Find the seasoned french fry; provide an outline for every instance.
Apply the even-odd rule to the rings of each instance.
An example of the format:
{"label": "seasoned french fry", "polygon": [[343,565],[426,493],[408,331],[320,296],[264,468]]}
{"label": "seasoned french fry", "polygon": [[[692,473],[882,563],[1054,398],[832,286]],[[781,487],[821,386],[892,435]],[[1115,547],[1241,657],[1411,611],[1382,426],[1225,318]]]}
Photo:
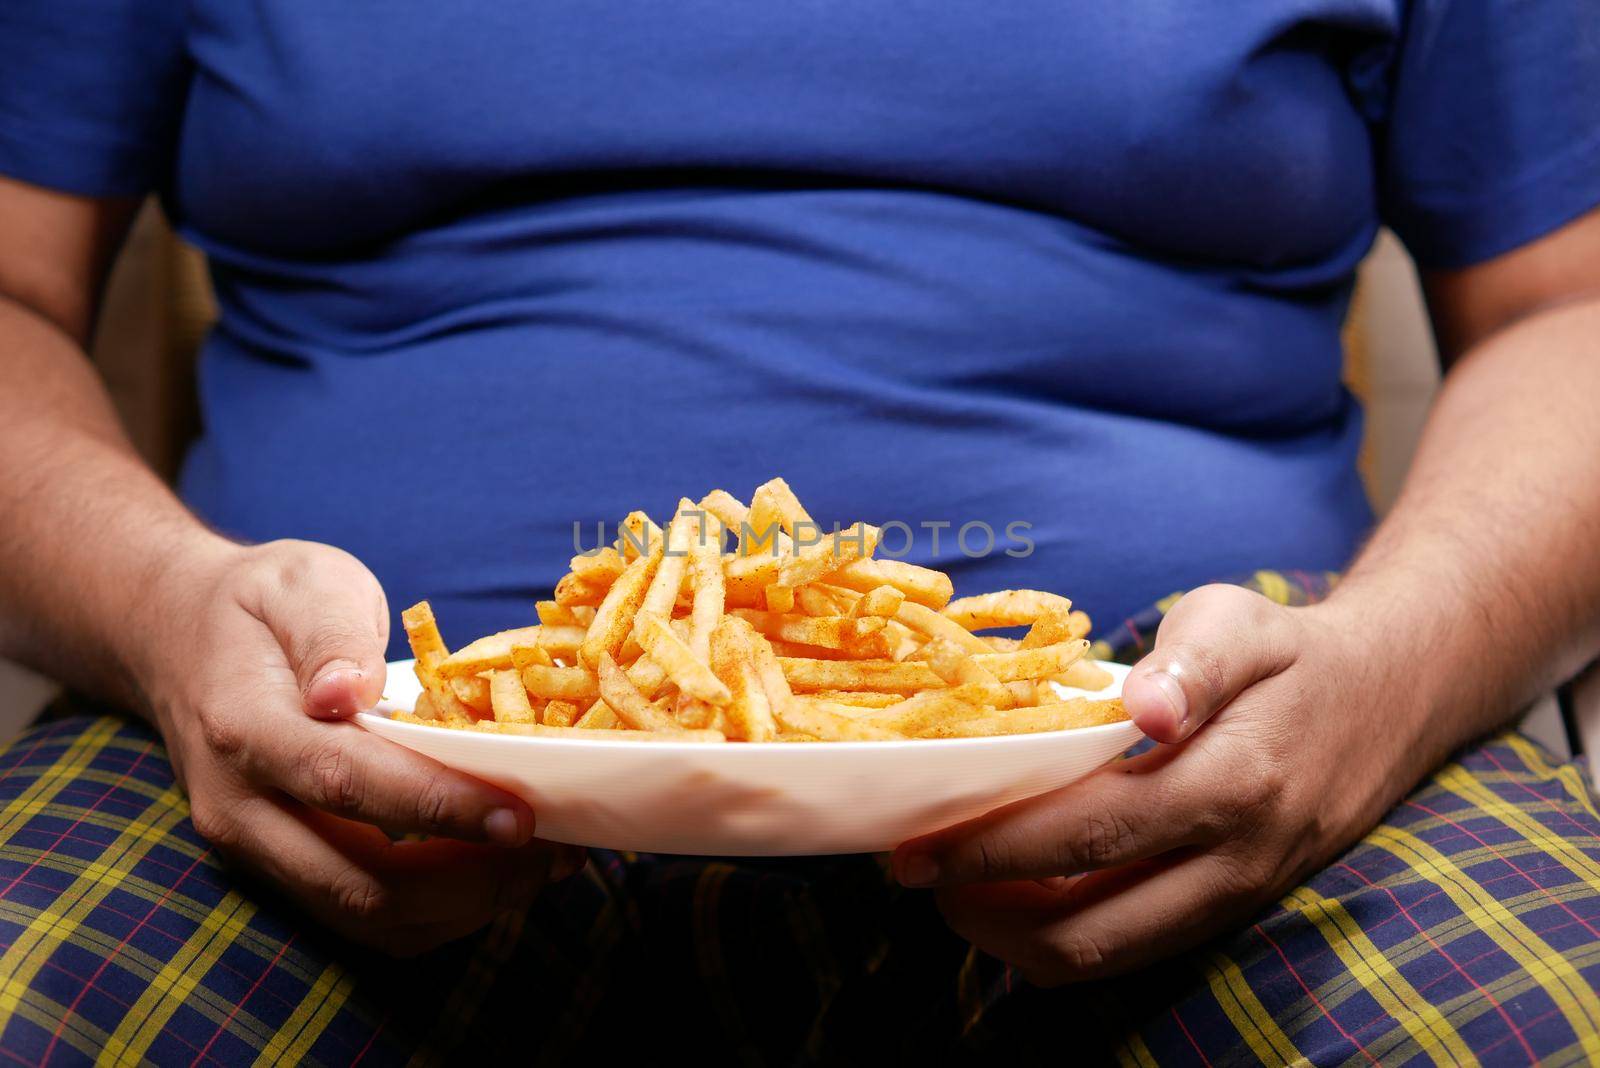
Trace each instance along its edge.
{"label": "seasoned french fry", "polygon": [[580,554],[570,558],[570,571],[584,580],[594,582],[607,587],[621,574],[625,567],[625,563],[621,555],[614,547],[606,546],[591,554]]}
{"label": "seasoned french fry", "polygon": [[576,656],[579,648],[587,633],[587,628],[576,625],[567,625],[551,626],[546,625],[539,629],[535,644],[552,657],[564,658],[570,660]]}
{"label": "seasoned french fry", "polygon": [[664,538],[665,547],[646,593],[637,610],[635,627],[641,619],[649,617],[670,618],[687,571],[690,550],[699,539],[702,513],[687,497],[679,501]]}
{"label": "seasoned french fry", "polygon": [[1034,590],[1005,590],[960,598],[949,603],[942,611],[946,617],[969,631],[982,629],[1031,625],[1048,612],[1065,614],[1071,610],[1071,601],[1058,595]]}
{"label": "seasoned french fry", "polygon": [[991,704],[1001,708],[1014,707],[1018,697],[986,669],[978,664],[967,651],[944,638],[935,638],[927,643],[922,651],[929,666],[951,687],[965,686],[972,687],[979,695],[979,703]]}
{"label": "seasoned french fry", "polygon": [[989,652],[973,656],[973,660],[1002,682],[1048,677],[1062,673],[1087,652],[1089,645],[1087,641],[1079,639],[1033,649],[1019,650],[1015,652]]}
{"label": "seasoned french fry", "polygon": [[876,588],[859,598],[851,607],[849,613],[853,617],[873,617],[894,618],[900,610],[905,601],[905,594],[894,586],[884,585]]}
{"label": "seasoned french fry", "polygon": [[763,684],[757,672],[750,644],[751,633],[748,622],[726,615],[719,623],[712,636],[711,653],[713,670],[730,691],[731,700],[723,713],[731,736],[755,742],[771,740],[777,733],[773,712]]}
{"label": "seasoned french fry", "polygon": [[988,688],[974,685],[964,685],[942,690],[927,691],[884,709],[864,710],[860,721],[908,736],[923,736],[952,719],[969,718],[980,712],[993,711],[984,704]]}
{"label": "seasoned french fry", "polygon": [[810,544],[801,545],[798,538],[795,553],[782,561],[776,582],[780,586],[796,587],[824,578],[860,559],[869,558],[876,547],[880,532],[876,527],[860,522]]}
{"label": "seasoned french fry", "polygon": [[983,640],[949,619],[925,606],[908,600],[904,602],[894,616],[896,621],[909,628],[931,638],[940,638],[952,642],[958,647],[973,653],[989,653],[990,649]]}
{"label": "seasoned french fry", "polygon": [[620,729],[626,727],[605,702],[597,698],[572,725],[585,730]]}
{"label": "seasoned french fry", "polygon": [[712,671],[706,663],[701,662],[664,620],[654,616],[641,616],[636,628],[636,634],[647,655],[664,669],[667,675],[683,693],[695,699],[719,706],[728,704],[731,700],[729,688]]}
{"label": "seasoned french fry", "polygon": [[913,694],[923,690],[941,688],[946,684],[926,663],[882,660],[829,660],[780,657],[779,663],[791,687],[797,692],[835,689],[880,691]]}
{"label": "seasoned french fry", "polygon": [[724,527],[736,534],[749,518],[749,508],[743,503],[724,490],[716,489],[704,496],[699,503],[699,507],[717,518]]}
{"label": "seasoned french fry", "polygon": [[[782,478],[758,486],[748,506],[721,489],[706,494],[697,505],[682,497],[665,531],[639,510],[624,519],[615,544],[573,558],[552,599],[536,603],[539,624],[483,637],[451,654],[425,601],[402,614],[423,688],[415,713],[396,718],[452,727],[556,737],[660,737],[674,740],[823,741],[956,737],[1069,728],[1122,715],[1117,702],[1057,701],[1053,683],[1102,688],[1112,676],[1086,658],[1089,619],[1065,598],[1044,591],[1006,590],[953,600],[950,579],[934,569],[872,557],[880,530],[863,522],[825,535]],[[1029,625],[1025,639],[973,634],[975,629]]]}
{"label": "seasoned french fry", "polygon": [[1101,690],[1113,683],[1114,679],[1111,673],[1099,665],[1087,659],[1080,659],[1072,664],[1063,672],[1052,677],[1054,681],[1063,685],[1091,691]]}
{"label": "seasoned french fry", "polygon": [[479,639],[457,650],[438,663],[436,671],[445,678],[475,675],[485,671],[509,669],[512,665],[511,651],[514,646],[537,642],[541,629],[538,625],[499,632]]}
{"label": "seasoned french fry", "polygon": [[847,650],[867,636],[857,631],[856,624],[860,621],[841,616],[821,617],[783,614],[746,609],[733,609],[729,614],[740,618],[751,624],[756,631],[770,638],[829,649]]}
{"label": "seasoned french fry", "polygon": [[591,580],[585,579],[575,574],[569,573],[559,580],[554,592],[555,600],[558,606],[569,608],[580,606],[598,606],[607,594],[608,587]]}
{"label": "seasoned french fry", "polygon": [[521,680],[519,673],[513,670],[497,670],[489,673],[488,687],[490,703],[494,720],[501,723],[527,723],[536,722],[538,718]]}
{"label": "seasoned french fry", "polygon": [[549,667],[556,666],[550,653],[541,646],[537,645],[515,645],[512,650],[512,668],[520,673],[522,669],[530,665]]}
{"label": "seasoned french fry", "polygon": [[832,616],[845,614],[846,609],[827,587],[821,584],[814,583],[795,588],[796,601],[800,610],[809,616]]}
{"label": "seasoned french fry", "polygon": [[584,667],[549,667],[530,663],[520,669],[520,675],[524,686],[530,695],[542,698],[572,701],[591,700],[601,695],[595,675]]}
{"label": "seasoned french fry", "polygon": [[570,625],[585,626],[571,609],[553,600],[541,600],[536,603],[536,609],[541,625],[547,627],[565,626]]}
{"label": "seasoned french fry", "polygon": [[712,634],[722,619],[725,609],[726,592],[723,572],[720,534],[714,539],[700,535],[708,532],[699,532],[690,550],[689,565],[689,579],[692,591],[688,645],[698,660],[709,663]]}
{"label": "seasoned french fry", "polygon": [[429,696],[436,718],[447,723],[456,722],[467,722],[475,718],[468,707],[462,703],[438,672],[438,667],[450,654],[442,638],[430,604],[424,600],[402,611],[402,624],[416,660],[415,674]]}
{"label": "seasoned french fry", "polygon": [[949,602],[953,592],[951,580],[941,572],[895,560],[863,559],[847,564],[831,574],[828,580],[831,584],[866,594],[881,585],[889,585],[901,591],[907,600],[936,610],[942,608]]}
{"label": "seasoned french fry", "polygon": [[574,725],[579,715],[578,707],[571,702],[559,700],[553,700],[546,703],[539,721],[548,726],[557,727],[570,727]]}
{"label": "seasoned french fry", "polygon": [[682,731],[675,719],[653,705],[635,687],[609,653],[602,651],[597,662],[598,679],[600,696],[620,720],[635,731]]}
{"label": "seasoned french fry", "polygon": [[785,731],[801,733],[820,739],[843,740],[892,740],[904,737],[894,731],[853,720],[815,705],[796,701],[781,664],[764,638],[751,628],[740,635],[772,708],[774,718]]}
{"label": "seasoned french fry", "polygon": [[469,709],[475,718],[484,718],[493,717],[493,712],[488,679],[484,675],[462,676],[453,676],[445,680],[458,699]]}
{"label": "seasoned french fry", "polygon": [[1096,700],[1074,698],[1065,701],[1006,710],[985,708],[976,714],[933,720],[923,725],[919,737],[969,737],[1067,730],[1122,721],[1128,718],[1120,699]]}
{"label": "seasoned french fry", "polygon": [[579,661],[591,669],[597,669],[600,656],[604,654],[614,659],[619,654],[662,558],[664,539],[654,538],[650,543],[655,553],[640,556],[627,566],[622,575],[613,583],[599,607],[579,651]]}
{"label": "seasoned french fry", "polygon": [[615,547],[626,562],[630,563],[642,555],[652,555],[659,552],[664,535],[661,529],[644,512],[634,511],[626,517],[620,527]]}
{"label": "seasoned french fry", "polygon": [[499,733],[586,741],[671,742],[720,743],[727,740],[721,733],[713,730],[688,731],[675,727],[664,730],[619,730],[518,723],[502,724],[492,721],[486,721],[475,725],[475,729]]}
{"label": "seasoned french fry", "polygon": [[864,690],[815,690],[805,694],[808,698],[825,703],[852,706],[862,708],[882,708],[902,702],[906,699],[905,694]]}

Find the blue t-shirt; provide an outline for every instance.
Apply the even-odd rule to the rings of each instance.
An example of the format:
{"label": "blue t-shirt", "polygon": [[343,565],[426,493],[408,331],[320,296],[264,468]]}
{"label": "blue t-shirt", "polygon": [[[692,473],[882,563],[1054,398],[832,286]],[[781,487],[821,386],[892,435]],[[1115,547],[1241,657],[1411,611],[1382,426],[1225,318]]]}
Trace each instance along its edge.
{"label": "blue t-shirt", "polygon": [[[275,0],[5,0],[0,13],[0,173],[96,196],[158,190],[180,230],[209,255],[222,313],[200,369],[205,428],[181,480],[185,497],[212,524],[250,540],[290,536],[337,543],[370,564],[397,607],[430,595],[452,640],[525,621],[595,524],[722,486],[740,495],[781,473],[821,521],[900,521],[914,533],[907,558],[952,567],[959,589],[1029,585],[1065,591],[1107,627],[1168,591],[1258,567],[1338,568],[1372,521],[1354,465],[1362,416],[1341,382],[1340,330],[1356,265],[1385,221],[1425,266],[1468,265],[1534,239],[1600,202],[1600,20],[1592,0],[1294,0],[1216,6],[1143,0],[1107,4],[705,0],[518,3]],[[981,522],[998,535],[993,553],[971,560],[956,541],[960,527]]]}

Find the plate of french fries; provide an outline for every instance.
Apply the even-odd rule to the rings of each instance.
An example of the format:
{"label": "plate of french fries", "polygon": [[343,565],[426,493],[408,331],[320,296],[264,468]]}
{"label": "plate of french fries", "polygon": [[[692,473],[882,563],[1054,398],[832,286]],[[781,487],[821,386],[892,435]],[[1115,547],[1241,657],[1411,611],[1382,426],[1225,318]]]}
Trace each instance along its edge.
{"label": "plate of french fries", "polygon": [[1087,659],[1090,620],[1057,593],[1014,589],[954,599],[952,581],[939,570],[874,556],[879,530],[866,523],[823,531],[780,478],[758,487],[747,505],[722,490],[680,502],[663,529],[640,511],[625,517],[615,542],[576,556],[549,600],[536,603],[537,622],[448,649],[427,601],[401,613],[416,660],[391,663],[383,702],[356,720],[374,733],[522,795],[535,809],[539,838],[601,848],[697,855],[806,855],[878,851],[1005,804],[1067,785],[1126,750],[1143,736],[1124,713],[1119,696],[1126,668]]}

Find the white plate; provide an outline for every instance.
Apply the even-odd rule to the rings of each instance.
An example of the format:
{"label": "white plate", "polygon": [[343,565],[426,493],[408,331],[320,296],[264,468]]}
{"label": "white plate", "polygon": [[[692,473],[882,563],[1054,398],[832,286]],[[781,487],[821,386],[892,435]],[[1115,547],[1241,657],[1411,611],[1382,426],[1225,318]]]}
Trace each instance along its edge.
{"label": "white plate", "polygon": [[[546,840],[619,850],[725,856],[810,855],[885,851],[908,839],[1074,782],[1130,747],[1143,736],[1130,721],[1048,733],[956,739],[798,744],[722,744],[574,740],[447,729],[393,721],[388,713],[411,710],[420,691],[410,660],[389,664],[385,701],[355,719],[369,731],[525,797],[536,813],[538,836]],[[1065,695],[1117,696],[1129,669],[1105,663],[1115,682],[1098,693],[1057,687]]]}

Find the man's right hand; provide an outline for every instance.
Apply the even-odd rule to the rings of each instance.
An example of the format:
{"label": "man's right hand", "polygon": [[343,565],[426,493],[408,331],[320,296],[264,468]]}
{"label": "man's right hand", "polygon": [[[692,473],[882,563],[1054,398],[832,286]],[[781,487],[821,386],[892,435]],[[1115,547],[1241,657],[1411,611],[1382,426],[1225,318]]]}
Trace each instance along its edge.
{"label": "man's right hand", "polygon": [[[347,717],[379,700],[384,684],[389,612],[380,584],[355,557],[328,546],[291,540],[244,548],[215,540],[159,582],[163,622],[144,637],[135,672],[189,796],[195,828],[230,858],[281,886],[318,918],[355,940],[398,954],[417,953],[477,929],[504,911],[524,908],[547,879],[564,877],[582,865],[582,850],[534,840],[534,814],[515,796],[362,730]],[[425,841],[393,842],[384,831],[433,835]]]}

